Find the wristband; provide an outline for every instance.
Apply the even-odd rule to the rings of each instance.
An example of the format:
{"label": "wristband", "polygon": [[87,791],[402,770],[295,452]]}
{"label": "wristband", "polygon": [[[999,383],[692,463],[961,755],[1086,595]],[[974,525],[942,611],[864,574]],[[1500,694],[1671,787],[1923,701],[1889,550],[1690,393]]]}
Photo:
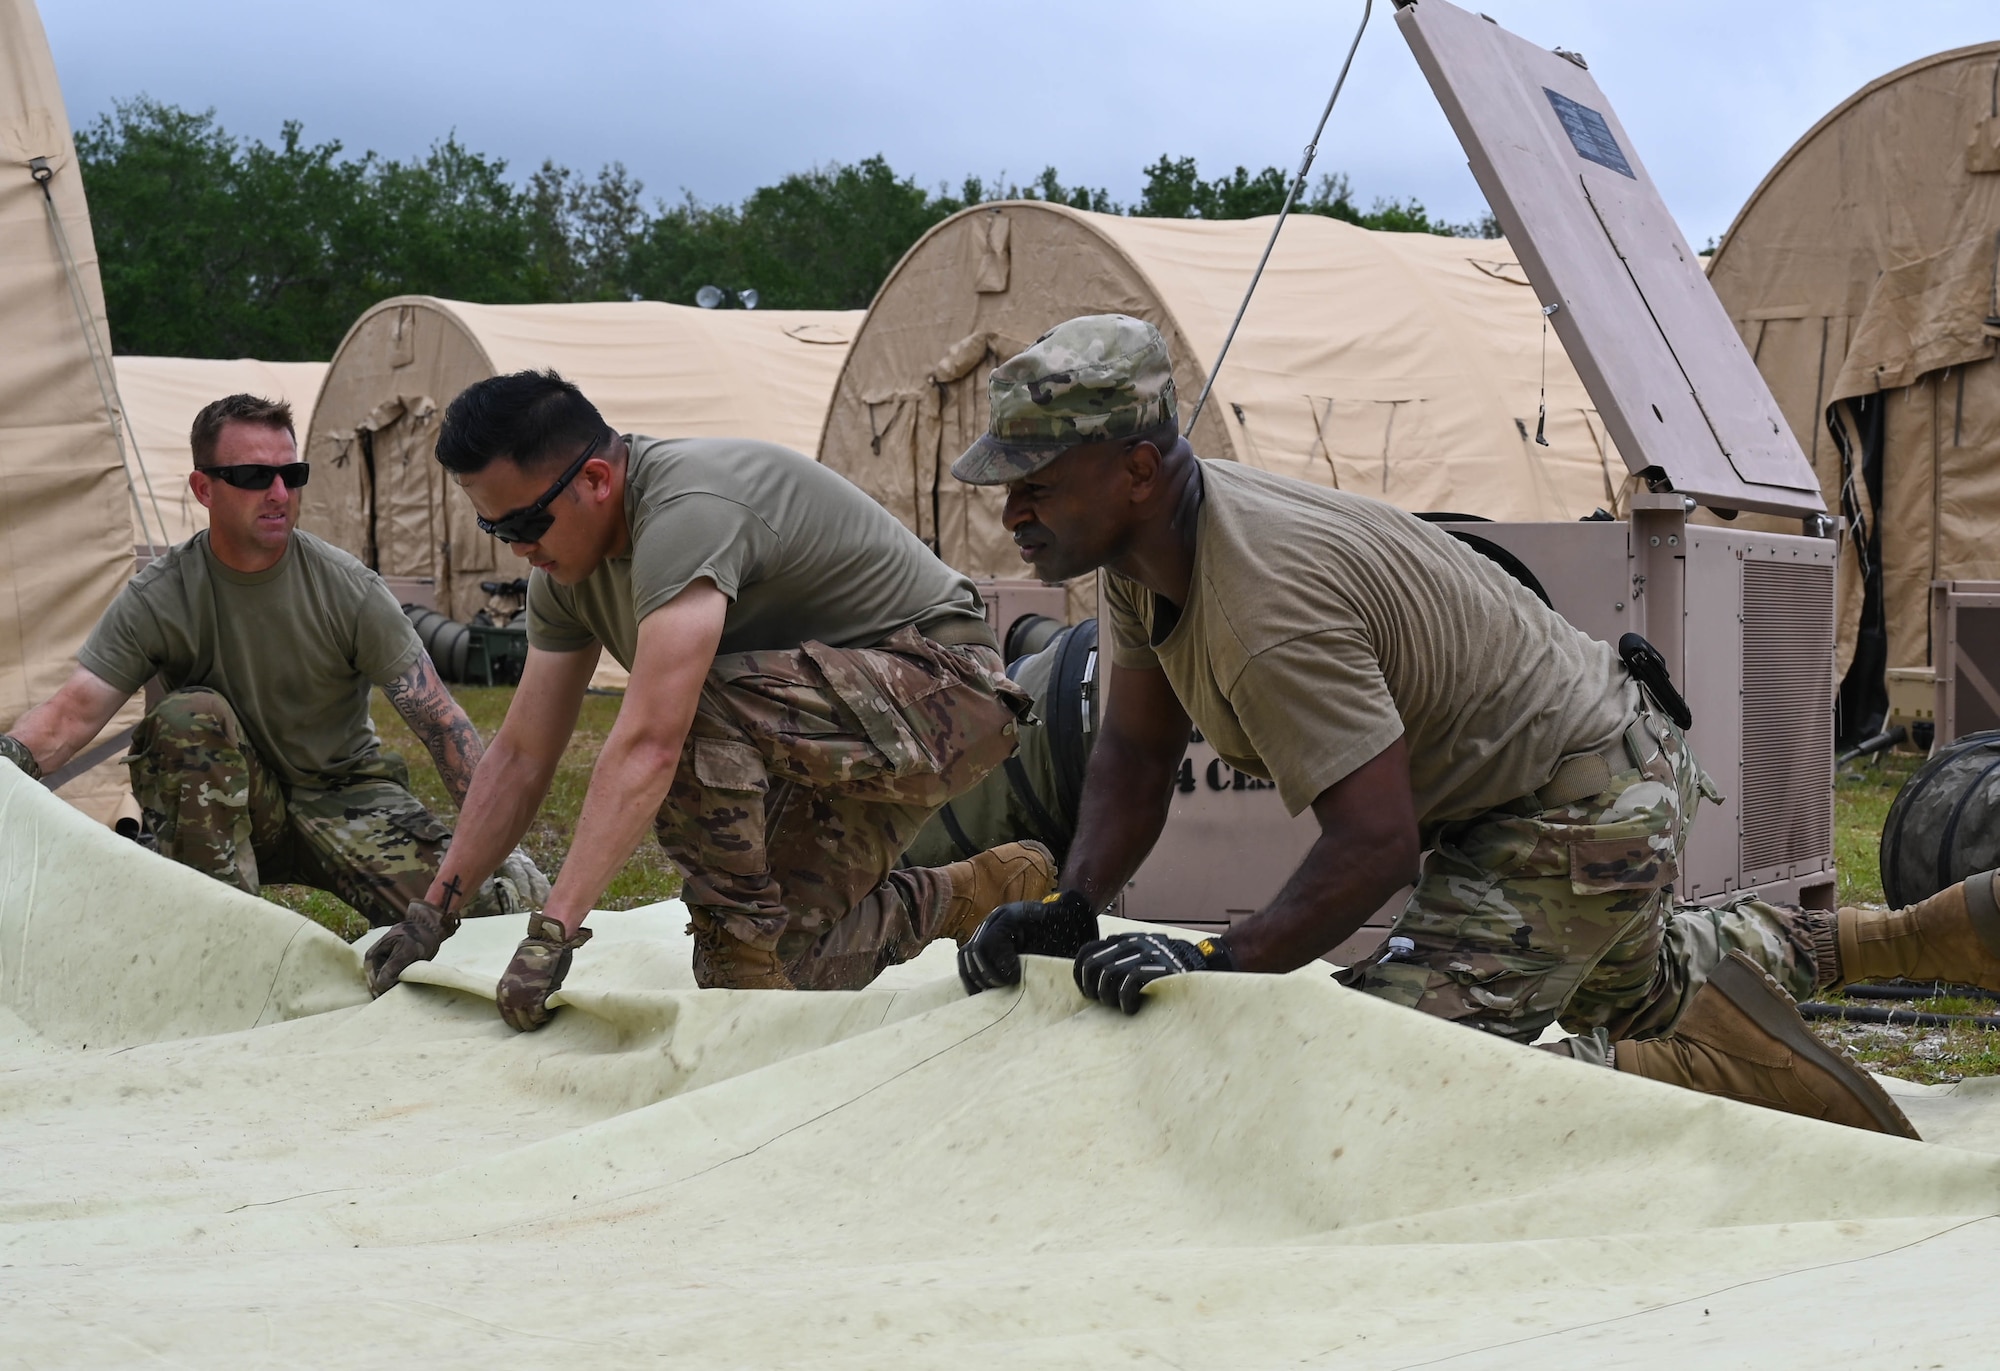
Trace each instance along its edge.
{"label": "wristband", "polygon": [[1202,957],[1205,970],[1234,972],[1238,970],[1231,950],[1225,940],[1226,934],[1199,940],[1195,946]]}

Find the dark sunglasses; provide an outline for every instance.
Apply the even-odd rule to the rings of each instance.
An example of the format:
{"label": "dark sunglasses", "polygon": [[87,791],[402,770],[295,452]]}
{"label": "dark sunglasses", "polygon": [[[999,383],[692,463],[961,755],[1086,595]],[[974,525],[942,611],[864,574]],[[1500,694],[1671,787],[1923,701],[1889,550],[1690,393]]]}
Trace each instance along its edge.
{"label": "dark sunglasses", "polygon": [[508,512],[493,520],[475,516],[479,528],[490,536],[508,544],[531,543],[539,541],[553,524],[555,516],[547,510],[550,505],[573,480],[585,464],[596,452],[602,441],[601,435],[594,439],[545,492],[531,504]]}
{"label": "dark sunglasses", "polygon": [[282,477],[287,490],[297,490],[307,485],[311,468],[309,463],[296,462],[282,465],[248,464],[217,466],[199,469],[204,474],[242,490],[262,492],[268,490],[275,479]]}

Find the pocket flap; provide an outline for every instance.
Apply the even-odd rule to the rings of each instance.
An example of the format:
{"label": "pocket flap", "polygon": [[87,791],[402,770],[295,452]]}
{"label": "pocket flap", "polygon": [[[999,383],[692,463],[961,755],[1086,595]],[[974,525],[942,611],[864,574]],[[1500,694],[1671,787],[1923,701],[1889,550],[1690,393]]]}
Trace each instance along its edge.
{"label": "pocket flap", "polygon": [[716,789],[743,792],[768,790],[769,776],[762,756],[755,747],[747,743],[720,739],[697,738],[692,740],[694,751],[694,769],[697,780],[704,786]]}
{"label": "pocket flap", "polygon": [[1671,852],[1655,849],[1651,835],[1640,835],[1628,838],[1580,840],[1569,844],[1571,886],[1578,894],[1597,894],[1624,891],[1655,890],[1677,879],[1677,864]]}

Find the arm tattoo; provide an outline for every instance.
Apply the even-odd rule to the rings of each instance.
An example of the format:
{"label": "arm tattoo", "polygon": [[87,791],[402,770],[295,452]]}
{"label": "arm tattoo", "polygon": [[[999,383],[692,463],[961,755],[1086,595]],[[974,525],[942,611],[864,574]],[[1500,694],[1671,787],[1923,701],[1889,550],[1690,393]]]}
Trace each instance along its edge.
{"label": "arm tattoo", "polygon": [[424,742],[455,805],[462,807],[474,772],[483,753],[483,744],[477,731],[444,686],[427,655],[383,688],[386,696],[415,734]]}

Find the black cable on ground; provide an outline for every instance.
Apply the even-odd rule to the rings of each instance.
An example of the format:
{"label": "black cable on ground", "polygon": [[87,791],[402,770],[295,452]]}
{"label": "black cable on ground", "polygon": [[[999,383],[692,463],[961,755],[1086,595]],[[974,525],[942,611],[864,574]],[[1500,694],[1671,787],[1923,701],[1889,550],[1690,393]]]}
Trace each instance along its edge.
{"label": "black cable on ground", "polygon": [[1849,998],[1859,999],[1912,1001],[1951,997],[2000,1002],[2000,994],[1977,987],[1941,982],[1896,982],[1877,984],[1856,984],[1843,987],[1840,993]]}
{"label": "black cable on ground", "polygon": [[1889,1009],[1870,1006],[1836,1005],[1815,1001],[1801,1002],[1798,1007],[1803,1018],[1883,1025],[1922,1027],[1943,1027],[1964,1026],[1990,1030],[2000,1029],[2000,1016],[1943,1014],[1903,1009]]}

